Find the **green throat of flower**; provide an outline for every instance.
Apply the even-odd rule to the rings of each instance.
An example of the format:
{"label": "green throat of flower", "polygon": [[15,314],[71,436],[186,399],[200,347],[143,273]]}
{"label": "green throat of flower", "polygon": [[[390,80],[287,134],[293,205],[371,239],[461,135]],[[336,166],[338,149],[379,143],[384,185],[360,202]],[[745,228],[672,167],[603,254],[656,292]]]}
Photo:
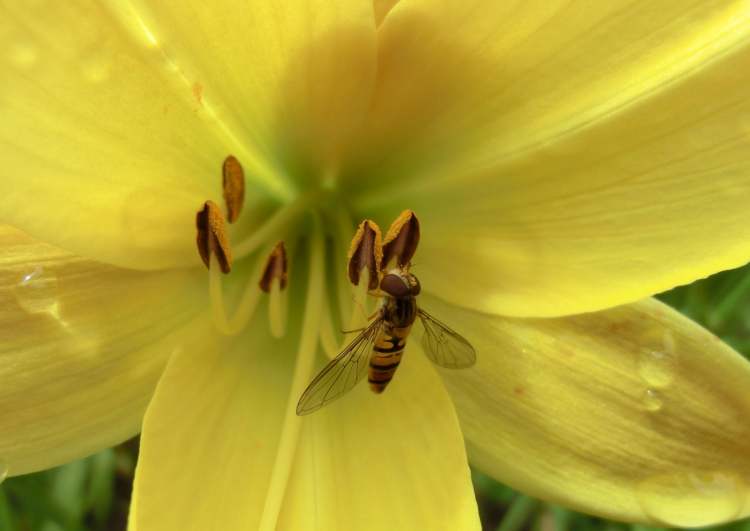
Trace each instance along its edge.
{"label": "green throat of flower", "polygon": [[[225,206],[223,210],[213,201],[207,200],[196,216],[197,250],[209,273],[209,290],[213,317],[217,329],[223,334],[234,335],[243,330],[253,317],[263,294],[269,297],[269,326],[274,337],[284,336],[287,321],[289,262],[287,245],[304,232],[308,237],[310,257],[310,282],[317,281],[312,274],[319,269],[325,273],[327,264],[336,272],[335,289],[330,290],[324,285],[327,277],[322,274],[322,293],[337,292],[336,303],[331,305],[325,296],[312,300],[322,304],[320,315],[322,322],[321,341],[329,355],[338,350],[330,306],[338,306],[339,323],[352,325],[359,322],[368,304],[367,291],[377,289],[381,271],[389,265],[407,267],[416,250],[419,239],[419,222],[410,210],[405,211],[395,220],[384,238],[377,224],[370,220],[361,221],[350,244],[347,269],[339,271],[346,243],[354,230],[352,219],[344,204],[329,187],[297,197],[281,207],[259,227],[239,242],[231,244],[227,223],[234,223],[240,218],[245,196],[245,180],[241,163],[230,154],[223,163],[223,194]],[[254,255],[256,261],[239,302],[230,317],[224,297],[222,274],[231,274],[233,263],[238,260],[252,260]],[[346,283],[347,276],[352,286]]]}
{"label": "green throat of flower", "polygon": [[[414,213],[407,209],[393,223],[384,238],[377,224],[370,220],[363,220],[356,229],[349,212],[330,186],[295,198],[279,208],[262,224],[237,243],[230,243],[228,224],[240,219],[245,195],[243,170],[238,160],[230,154],[223,163],[223,185],[224,209],[209,199],[196,214],[197,250],[208,270],[208,282],[212,317],[217,330],[224,335],[237,335],[254,319],[263,297],[268,297],[268,322],[271,334],[280,339],[287,331],[290,290],[286,286],[304,273],[301,268],[290,270],[298,246],[308,251],[306,292],[303,300],[290,303],[303,311],[301,329],[293,331],[299,337],[292,387],[298,397],[313,374],[319,343],[329,358],[333,358],[367,320],[378,302],[367,293],[378,288],[381,273],[389,266],[407,268],[419,242],[419,223]],[[290,401],[285,412],[283,437],[280,442],[269,492],[279,494],[268,496],[263,514],[270,525],[282,502],[283,485],[288,476],[300,426],[294,401]],[[242,281],[244,287],[231,313],[225,299],[226,275],[247,275]],[[233,263],[248,260],[251,267],[233,271]],[[348,265],[344,260],[347,243],[354,233],[348,252]]]}

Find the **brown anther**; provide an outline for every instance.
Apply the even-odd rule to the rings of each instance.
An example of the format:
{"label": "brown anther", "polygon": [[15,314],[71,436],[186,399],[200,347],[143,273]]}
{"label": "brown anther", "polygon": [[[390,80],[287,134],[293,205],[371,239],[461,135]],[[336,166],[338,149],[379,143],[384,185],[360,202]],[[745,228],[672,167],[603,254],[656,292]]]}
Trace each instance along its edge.
{"label": "brown anther", "polygon": [[224,160],[222,171],[223,175],[223,194],[228,213],[227,217],[229,222],[233,223],[238,219],[241,212],[244,200],[245,188],[245,182],[243,169],[239,161],[234,156],[230,155]]}
{"label": "brown anther", "polygon": [[403,211],[391,225],[386,235],[383,245],[383,266],[387,268],[391,260],[395,258],[398,266],[402,268],[406,267],[415,253],[420,239],[420,226],[417,218],[413,211],[407,209]]}
{"label": "brown anther", "polygon": [[288,270],[287,255],[283,241],[279,241],[276,245],[268,257],[262,276],[259,282],[259,288],[268,294],[271,290],[272,283],[275,279],[279,281],[281,290],[286,289],[288,276]]}
{"label": "brown anther", "polygon": [[222,212],[216,204],[210,200],[205,202],[203,209],[196,214],[197,240],[197,245],[199,253],[206,267],[210,269],[210,258],[212,254],[216,256],[222,272],[226,274],[230,272],[232,260],[231,251]]}
{"label": "brown anther", "polygon": [[355,285],[359,285],[361,271],[366,267],[370,271],[368,289],[377,289],[379,282],[379,276],[383,255],[382,238],[380,229],[377,224],[370,220],[364,220],[359,226],[352,241],[348,257],[348,275],[351,282]]}

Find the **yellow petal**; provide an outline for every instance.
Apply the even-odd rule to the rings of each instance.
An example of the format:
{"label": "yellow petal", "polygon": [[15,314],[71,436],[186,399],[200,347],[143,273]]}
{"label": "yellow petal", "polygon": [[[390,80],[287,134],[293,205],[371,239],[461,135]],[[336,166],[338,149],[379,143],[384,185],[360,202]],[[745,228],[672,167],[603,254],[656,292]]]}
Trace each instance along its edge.
{"label": "yellow petal", "polygon": [[393,7],[397,4],[399,0],[373,0],[373,5],[376,25],[379,26]]}
{"label": "yellow petal", "polygon": [[123,266],[150,268],[200,263],[195,251],[194,214],[206,199],[221,200],[221,163],[231,151],[242,160],[242,152],[193,93],[192,87],[134,13],[124,8],[116,10],[96,1],[31,5],[7,4],[0,9],[0,66],[3,72],[0,100],[3,118],[0,124],[0,217],[37,237],[78,253]]}
{"label": "yellow petal", "polygon": [[130,527],[139,531],[256,530],[261,517],[278,446],[293,371],[293,340],[275,341],[270,338],[266,323],[257,318],[258,326],[232,341],[220,339],[210,334],[179,352],[171,359],[146,414],[141,439],[141,450],[136,474]]}
{"label": "yellow petal", "polygon": [[364,116],[369,104],[375,70],[375,26],[372,0],[349,0],[345,2],[331,2],[327,0],[297,0],[270,3],[260,0],[241,2],[222,0],[209,4],[196,0],[185,2],[150,2],[136,1],[139,10],[156,37],[201,91],[202,99],[212,105],[235,136],[252,145],[289,182],[299,185],[310,179],[334,178],[334,165],[340,151]]}
{"label": "yellow petal", "polygon": [[417,258],[425,287],[441,283],[440,295],[455,303],[493,313],[523,316],[553,316],[595,310],[633,301],[723,269],[739,266],[750,259],[750,212],[745,201],[750,193],[750,101],[745,95],[750,76],[750,9],[746,2],[701,2],[688,7],[676,0],[658,3],[623,1],[588,3],[561,1],[535,8],[523,2],[442,2],[439,9],[428,9],[424,0],[398,2],[380,27],[381,72],[367,144],[376,148],[356,172],[358,186],[379,187],[360,199],[361,214],[389,220],[404,208],[415,209],[423,224],[423,238]]}
{"label": "yellow petal", "polygon": [[508,319],[464,310],[426,295],[422,305],[465,335],[477,348],[477,364],[474,369],[445,373],[445,381],[457,409],[473,464],[522,491],[580,510],[619,520],[653,522],[679,527],[711,524],[750,515],[750,428],[745,420],[750,414],[750,364],[716,337],[655,299],[596,313],[556,319]]}
{"label": "yellow petal", "polygon": [[184,272],[135,272],[107,266],[78,257],[34,240],[12,228],[0,225],[0,412],[0,467],[9,467],[11,474],[20,474],[54,466],[115,444],[137,433],[145,409],[167,357],[198,328],[192,321],[203,304],[205,286],[204,275]]}
{"label": "yellow petal", "polygon": [[479,530],[480,526],[462,438],[451,401],[438,377],[414,343],[409,349],[391,384],[383,395],[375,395],[362,383],[345,397],[305,418],[302,432],[279,524],[279,530],[359,531],[466,530]]}

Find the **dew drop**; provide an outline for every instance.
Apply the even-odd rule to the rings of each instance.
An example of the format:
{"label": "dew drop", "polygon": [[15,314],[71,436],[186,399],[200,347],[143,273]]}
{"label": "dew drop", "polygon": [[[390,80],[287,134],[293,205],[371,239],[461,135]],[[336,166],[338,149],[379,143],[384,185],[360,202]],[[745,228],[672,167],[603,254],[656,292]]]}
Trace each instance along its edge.
{"label": "dew drop", "polygon": [[657,391],[653,389],[647,389],[644,393],[642,399],[642,404],[645,410],[651,412],[656,412],[661,410],[663,406],[663,400],[661,394]]}
{"label": "dew drop", "polygon": [[734,519],[740,513],[748,489],[739,476],[729,472],[713,471],[711,472],[690,472],[652,477],[639,484],[636,492],[639,503],[646,514],[666,525],[681,527],[690,527],[703,526],[721,523]]}
{"label": "dew drop", "polygon": [[677,366],[677,359],[674,335],[666,329],[658,345],[646,347],[641,352],[638,361],[638,370],[641,377],[650,387],[657,388],[663,388],[669,386],[674,379]]}
{"label": "dew drop", "polygon": [[20,280],[14,287],[13,291],[19,305],[26,311],[33,314],[42,313],[49,313],[56,314],[58,310],[58,280],[55,274],[46,270],[42,266],[38,266],[30,272],[23,275]]}
{"label": "dew drop", "polygon": [[11,62],[17,67],[25,69],[32,67],[37,62],[37,54],[35,48],[30,43],[24,42],[17,42],[8,47],[8,55]]}

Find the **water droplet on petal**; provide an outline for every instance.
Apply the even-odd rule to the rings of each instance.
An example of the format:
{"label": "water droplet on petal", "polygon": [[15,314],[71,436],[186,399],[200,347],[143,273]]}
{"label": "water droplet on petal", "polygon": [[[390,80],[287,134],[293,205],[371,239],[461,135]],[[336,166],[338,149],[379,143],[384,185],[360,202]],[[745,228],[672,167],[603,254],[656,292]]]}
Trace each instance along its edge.
{"label": "water droplet on petal", "polygon": [[657,391],[653,389],[647,389],[644,393],[642,398],[642,402],[644,409],[650,412],[656,412],[661,410],[663,406],[663,400],[661,394]]}
{"label": "water droplet on petal", "polygon": [[58,299],[58,279],[54,273],[46,270],[41,266],[38,266],[31,271],[23,275],[19,281],[14,287],[13,291],[19,305],[26,311],[33,314],[42,313],[48,313],[57,314],[59,302]]}
{"label": "water droplet on petal", "polygon": [[17,67],[25,69],[32,67],[37,62],[37,52],[31,43],[21,41],[13,44],[8,48],[8,55],[11,62]]}
{"label": "water droplet on petal", "polygon": [[646,347],[641,351],[638,361],[638,370],[641,377],[650,387],[659,388],[667,387],[673,381],[677,367],[677,361],[676,348],[674,336],[671,331],[665,329],[659,344]]}
{"label": "water droplet on petal", "polygon": [[733,519],[738,516],[742,508],[747,491],[747,487],[739,476],[730,472],[714,471],[710,472],[690,472],[652,477],[639,484],[636,492],[639,503],[646,514],[664,524],[679,527],[694,527],[722,523]]}

